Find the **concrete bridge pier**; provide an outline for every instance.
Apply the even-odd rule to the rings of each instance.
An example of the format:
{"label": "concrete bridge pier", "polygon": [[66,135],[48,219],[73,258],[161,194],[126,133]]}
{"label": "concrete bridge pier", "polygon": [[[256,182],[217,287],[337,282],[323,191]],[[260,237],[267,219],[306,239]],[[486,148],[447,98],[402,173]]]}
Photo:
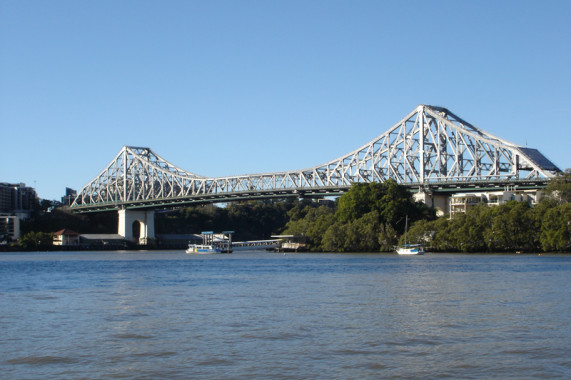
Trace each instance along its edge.
{"label": "concrete bridge pier", "polygon": [[122,236],[127,240],[135,242],[141,245],[146,245],[149,243],[149,239],[155,239],[154,218],[154,211],[152,210],[147,211],[131,210],[119,210],[119,219],[118,234]]}
{"label": "concrete bridge pier", "polygon": [[449,213],[449,201],[450,197],[446,194],[436,194],[424,191],[420,191],[414,194],[413,197],[415,201],[421,201],[427,205],[427,206],[435,208],[437,212],[437,216],[442,216]]}

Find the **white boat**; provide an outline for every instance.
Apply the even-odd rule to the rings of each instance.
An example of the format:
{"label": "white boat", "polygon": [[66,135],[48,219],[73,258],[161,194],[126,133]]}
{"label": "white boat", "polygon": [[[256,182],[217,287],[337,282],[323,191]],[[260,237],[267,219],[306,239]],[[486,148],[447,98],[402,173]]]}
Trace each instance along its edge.
{"label": "white boat", "polygon": [[395,249],[398,255],[422,255],[425,253],[423,245],[419,244],[407,244],[408,217],[409,216],[406,216],[405,225],[405,243],[404,245],[396,246]]}
{"label": "white boat", "polygon": [[213,245],[195,244],[189,244],[189,245],[186,251],[187,254],[207,254],[218,253],[222,253],[221,249]]}
{"label": "white boat", "polygon": [[202,244],[195,244],[189,243],[188,247],[186,251],[187,254],[201,254],[224,253],[232,253],[232,235],[235,231],[225,231],[221,234],[227,238],[224,240],[215,240],[215,236],[213,231],[206,231],[201,233],[202,240]]}
{"label": "white boat", "polygon": [[396,248],[396,252],[400,255],[423,255],[424,253],[424,247],[420,244],[404,244],[406,245],[398,246]]}

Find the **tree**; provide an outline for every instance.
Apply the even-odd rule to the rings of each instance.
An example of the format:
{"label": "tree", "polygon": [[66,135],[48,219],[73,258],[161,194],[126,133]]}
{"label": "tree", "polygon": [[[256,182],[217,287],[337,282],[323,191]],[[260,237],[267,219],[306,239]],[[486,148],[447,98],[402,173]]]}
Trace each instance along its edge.
{"label": "tree", "polygon": [[379,245],[379,250],[383,252],[393,251],[395,245],[397,245],[398,241],[398,233],[391,225],[387,223],[382,223],[384,224],[380,224],[379,229],[378,237],[377,237]]}
{"label": "tree", "polygon": [[335,221],[334,213],[334,209],[327,206],[323,206],[315,207],[307,206],[300,212],[297,210],[293,212],[299,215],[304,215],[303,217],[287,222],[285,230],[283,232],[284,234],[299,235],[307,237],[307,244],[311,250],[320,250],[322,247],[322,240],[327,230]]}
{"label": "tree", "polygon": [[541,228],[541,235],[540,239],[542,248],[546,251],[567,251],[571,250],[571,203],[565,203],[565,204],[549,209],[545,214]]}
{"label": "tree", "polygon": [[534,223],[529,204],[525,202],[510,201],[505,204],[491,209],[494,211],[492,224],[490,229],[486,234],[488,238],[490,251],[515,250],[532,250],[534,246],[535,236]]}
{"label": "tree", "polygon": [[346,241],[344,248],[346,251],[363,252],[374,252],[379,250],[378,233],[379,235],[379,217],[377,211],[372,211],[349,223]]}
{"label": "tree", "polygon": [[335,220],[334,215],[334,210],[326,206],[322,206],[312,211],[310,216],[313,218],[313,222],[310,222],[306,233],[307,238],[313,251],[319,251],[323,250],[323,238],[325,234],[329,227],[333,224]]}
{"label": "tree", "polygon": [[[398,240],[398,233],[404,231],[405,227],[404,221],[407,216],[412,221],[424,218],[434,219],[434,212],[425,205],[419,202],[414,202],[412,195],[404,186],[398,185],[393,179],[382,183],[362,183],[354,184],[351,189],[338,200],[336,214],[318,219],[311,209],[292,209],[285,233],[291,233],[298,234],[305,233],[312,248],[329,251],[391,251]],[[319,228],[313,228],[316,224]]]}
{"label": "tree", "polygon": [[560,173],[553,179],[549,183],[546,188],[546,193],[551,197],[556,200],[559,204],[571,202],[571,169],[569,168],[564,172]]}
{"label": "tree", "polygon": [[347,222],[356,220],[368,213],[376,211],[378,216],[378,223],[391,225],[400,233],[404,232],[405,227],[404,222],[406,215],[411,222],[425,218],[434,219],[435,215],[434,210],[429,209],[426,205],[420,202],[415,202],[412,195],[405,186],[399,185],[392,179],[382,183],[362,183],[354,184],[350,190],[339,199],[336,215],[336,220],[343,222]]}
{"label": "tree", "polygon": [[347,238],[347,224],[337,221],[330,226],[326,231],[323,237],[322,242],[322,246],[324,251],[333,252],[343,252],[344,250],[345,242]]}
{"label": "tree", "polygon": [[32,232],[34,231],[26,233],[20,240],[20,245],[23,249],[28,250],[44,250],[49,248],[53,246],[53,233],[37,232]]}
{"label": "tree", "polygon": [[488,206],[484,204],[481,204],[469,209],[464,215],[457,218],[453,221],[453,236],[455,243],[457,249],[463,252],[468,252],[485,251],[488,247],[484,235],[490,230],[492,223],[492,209]]}
{"label": "tree", "polygon": [[383,185],[378,183],[358,183],[353,185],[349,191],[341,197],[339,198],[336,216],[337,220],[345,223],[359,218],[374,209],[376,198],[381,198],[384,193]]}
{"label": "tree", "polygon": [[[427,220],[420,220],[416,222],[409,228],[406,239],[408,244],[423,244],[425,245],[431,242],[435,231],[432,231],[431,222]],[[399,243],[404,243],[404,234],[400,239]]]}
{"label": "tree", "polygon": [[446,217],[443,217],[431,222],[429,228],[431,227],[434,232],[434,235],[432,239],[431,247],[437,250],[442,251],[448,251],[457,249],[453,239],[453,232],[452,221]]}

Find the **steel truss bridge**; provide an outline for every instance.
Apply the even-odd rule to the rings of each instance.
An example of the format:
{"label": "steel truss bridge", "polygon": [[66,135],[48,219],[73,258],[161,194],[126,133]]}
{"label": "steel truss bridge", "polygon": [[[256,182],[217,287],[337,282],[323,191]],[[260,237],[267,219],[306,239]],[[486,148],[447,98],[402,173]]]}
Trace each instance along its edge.
{"label": "steel truss bridge", "polygon": [[82,189],[72,205],[72,209],[78,212],[137,209],[154,209],[180,207],[191,204],[225,202],[249,199],[336,195],[345,192],[355,183],[382,182],[392,179],[409,187],[433,191],[440,189],[485,187],[490,186],[541,186],[561,171],[536,149],[519,146],[492,135],[474,126],[442,107],[419,105],[416,109],[382,134],[354,151],[324,164],[301,170],[281,172],[210,178],[197,175],[179,168],[160,157],[149,148],[125,146],[106,168]]}

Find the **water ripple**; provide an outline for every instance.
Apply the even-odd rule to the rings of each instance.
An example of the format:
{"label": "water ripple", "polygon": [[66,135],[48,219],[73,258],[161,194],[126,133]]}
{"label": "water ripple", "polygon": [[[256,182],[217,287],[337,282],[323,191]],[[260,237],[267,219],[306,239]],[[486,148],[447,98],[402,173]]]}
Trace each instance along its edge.
{"label": "water ripple", "polygon": [[221,257],[190,258],[182,252],[117,253],[107,252],[0,256],[0,358],[3,378],[144,379],[169,378],[375,379],[380,378],[571,378],[571,362],[568,356],[571,331],[564,322],[571,320],[570,296],[571,256],[427,255],[405,261],[392,255],[238,254]]}

